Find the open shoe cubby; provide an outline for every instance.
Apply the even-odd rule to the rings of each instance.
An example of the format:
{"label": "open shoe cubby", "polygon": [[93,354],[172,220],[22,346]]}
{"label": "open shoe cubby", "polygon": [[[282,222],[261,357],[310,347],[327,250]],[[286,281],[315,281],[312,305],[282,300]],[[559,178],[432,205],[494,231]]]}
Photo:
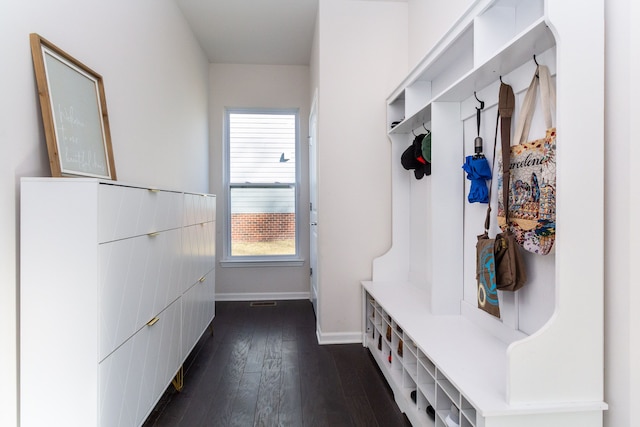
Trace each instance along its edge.
{"label": "open shoe cubby", "polygon": [[[425,425],[446,426],[445,420],[454,407],[459,417],[461,427],[477,427],[475,406],[458,389],[445,373],[402,327],[376,300],[369,292],[365,291],[366,333],[365,345],[369,348],[375,360],[384,367],[383,372],[392,387],[394,394],[400,396],[401,408],[414,424]],[[428,407],[434,408],[434,418],[430,417],[427,412]]]}
{"label": "open shoe cubby", "polygon": [[[445,420],[453,405],[459,413],[460,426],[470,427],[483,426],[483,420],[478,417],[478,407],[496,407],[497,411],[505,408],[502,397],[504,389],[483,390],[483,384],[495,385],[503,372],[499,369],[485,369],[495,363],[503,362],[506,344],[493,338],[487,333],[460,316],[443,316],[439,318],[430,315],[426,302],[426,294],[409,284],[390,286],[380,283],[364,282],[363,296],[365,319],[364,345],[369,349],[391,387],[400,408],[414,425],[421,425],[442,427],[446,426]],[[433,420],[426,414],[429,406],[435,409],[435,416]],[[475,358],[472,364],[467,365],[467,356]],[[481,345],[487,337],[491,345]]]}
{"label": "open shoe cubby", "polygon": [[[443,426],[452,405],[460,411],[460,425],[481,427],[602,426],[603,396],[603,165],[604,135],[603,115],[604,41],[603,0],[586,0],[578,6],[562,0],[476,0],[387,98],[387,132],[392,145],[392,245],[389,251],[373,261],[372,281],[363,282],[363,344],[370,349],[395,394],[396,401],[414,425]],[[482,131],[487,156],[491,161],[500,79],[513,86],[516,96],[516,114],[535,69],[534,56],[550,68],[556,84],[557,170],[557,225],[555,254],[543,256],[528,254],[526,260],[530,281],[517,293],[500,293],[501,318],[493,318],[476,307],[475,250],[476,236],[481,233],[487,205],[467,204],[468,183],[461,168],[466,155],[473,154],[473,141],[476,135],[475,96],[486,101]],[[400,156],[418,133],[431,130],[431,174],[418,181],[401,166]],[[494,183],[491,235],[495,235],[496,192]],[[429,404],[437,410],[433,423],[425,413]],[[589,214],[586,218],[584,212],[584,193],[588,190]],[[589,245],[583,245],[585,229],[589,229]],[[589,103],[579,100],[586,87]],[[589,164],[589,174],[584,174],[584,164]],[[397,352],[402,342],[402,357]]]}

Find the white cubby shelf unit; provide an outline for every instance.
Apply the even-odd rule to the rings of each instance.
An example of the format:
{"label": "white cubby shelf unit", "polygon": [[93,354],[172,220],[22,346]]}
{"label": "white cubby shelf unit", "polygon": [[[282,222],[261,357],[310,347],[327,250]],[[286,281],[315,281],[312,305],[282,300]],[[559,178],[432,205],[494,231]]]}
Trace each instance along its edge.
{"label": "white cubby shelf unit", "polygon": [[[488,427],[541,426],[602,426],[602,413],[608,407],[603,400],[603,277],[604,25],[602,0],[587,0],[578,7],[561,0],[476,0],[387,98],[387,128],[392,147],[392,248],[373,262],[372,280],[363,282],[363,344],[369,348],[393,390],[397,403],[414,425],[443,426],[453,404],[461,426]],[[554,124],[557,128],[556,251],[546,256],[524,253],[528,279],[524,288],[516,292],[499,292],[501,317],[495,318],[477,308],[475,265],[477,235],[482,234],[486,205],[466,201],[470,185],[461,167],[467,155],[474,154],[477,98],[485,102],[480,133],[484,140],[484,152],[491,165],[500,80],[512,86],[516,95],[513,132],[524,94],[535,72],[535,61],[549,67],[557,90]],[[419,180],[402,168],[400,158],[417,133],[432,131],[432,174]],[[492,182],[493,215],[490,236],[498,233],[496,180]],[[529,139],[543,137],[544,123],[538,111],[533,121]],[[428,406],[435,408],[434,421],[425,413]],[[589,245],[583,244],[585,230],[589,230]]]}

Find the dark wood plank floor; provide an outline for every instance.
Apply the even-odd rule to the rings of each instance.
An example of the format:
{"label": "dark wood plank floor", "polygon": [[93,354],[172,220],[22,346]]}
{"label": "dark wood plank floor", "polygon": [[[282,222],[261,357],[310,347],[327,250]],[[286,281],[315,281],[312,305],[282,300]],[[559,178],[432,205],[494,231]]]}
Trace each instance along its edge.
{"label": "dark wood plank floor", "polygon": [[368,351],[359,344],[318,345],[315,333],[315,318],[309,300],[278,301],[275,306],[253,307],[247,302],[216,302],[216,316],[213,323],[213,335],[205,333],[185,363],[184,389],[179,393],[169,387],[146,422],[144,427],[253,426],[331,426],[402,427],[411,425],[395,404],[390,389]]}

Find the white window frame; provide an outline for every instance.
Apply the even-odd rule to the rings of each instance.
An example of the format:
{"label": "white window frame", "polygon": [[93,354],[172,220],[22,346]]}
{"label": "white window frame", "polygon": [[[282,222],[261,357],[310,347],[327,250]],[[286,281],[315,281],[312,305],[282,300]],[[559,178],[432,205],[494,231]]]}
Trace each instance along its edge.
{"label": "white window frame", "polygon": [[[224,175],[223,182],[226,204],[224,223],[225,224],[222,241],[223,245],[222,252],[221,266],[226,267],[271,266],[301,266],[305,263],[300,252],[300,219],[301,215],[300,196],[301,171],[300,162],[301,157],[300,148],[300,120],[298,108],[226,108],[224,117],[223,166]],[[295,160],[296,164],[295,177],[295,204],[295,254],[291,255],[237,256],[231,255],[231,187],[238,187],[230,182],[230,114],[280,114],[295,115]],[[263,187],[266,184],[255,184],[250,186]],[[277,187],[282,185],[274,184],[269,186]]]}

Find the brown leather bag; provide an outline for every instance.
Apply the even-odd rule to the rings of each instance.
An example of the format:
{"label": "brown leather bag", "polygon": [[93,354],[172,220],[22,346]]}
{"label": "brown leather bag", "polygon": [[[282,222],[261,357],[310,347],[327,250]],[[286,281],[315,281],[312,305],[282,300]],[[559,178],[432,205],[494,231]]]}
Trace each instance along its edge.
{"label": "brown leather bag", "polygon": [[[496,301],[495,307],[490,308],[486,306],[485,301],[492,286],[487,287],[487,280],[491,275],[495,275],[495,289],[505,291],[515,291],[521,288],[526,282],[526,270],[524,261],[514,235],[509,230],[496,235],[495,239],[489,239],[488,232],[490,226],[491,208],[490,204],[491,198],[491,190],[489,190],[489,201],[484,225],[485,231],[482,235],[478,236],[477,253],[478,303],[480,308],[499,318],[499,308]],[[496,124],[496,135],[494,141],[494,148],[493,165],[495,166],[498,124],[501,120],[501,140],[503,164],[509,164],[511,119],[515,103],[515,98],[511,86],[501,83],[499,95],[498,112]],[[503,173],[503,189],[509,190],[509,169]],[[493,250],[493,262],[487,262],[487,255],[486,250],[490,246]],[[508,208],[505,213],[508,223]],[[494,271],[490,271],[492,267]]]}
{"label": "brown leather bag", "polygon": [[507,231],[496,235],[494,251],[496,266],[496,285],[499,290],[506,291],[515,291],[521,288],[526,282],[526,271],[524,262],[521,255],[519,246],[516,241],[515,237],[511,231]]}
{"label": "brown leather bag", "polygon": [[[515,291],[521,288],[526,282],[526,268],[519,247],[512,232],[508,230],[496,235],[496,242],[494,246],[496,265],[496,282],[498,290],[507,291]],[[515,97],[511,86],[501,83],[499,95],[498,118],[501,122],[501,137],[502,159],[503,165],[510,165],[510,158],[511,120],[515,104]],[[510,183],[510,173],[509,168],[504,168],[502,178],[504,197],[508,197],[508,191]],[[508,206],[505,210],[506,224],[510,223]],[[490,207],[488,208],[485,228],[488,229]],[[494,165],[496,154],[496,143],[494,139]],[[498,127],[496,122],[496,141]]]}

